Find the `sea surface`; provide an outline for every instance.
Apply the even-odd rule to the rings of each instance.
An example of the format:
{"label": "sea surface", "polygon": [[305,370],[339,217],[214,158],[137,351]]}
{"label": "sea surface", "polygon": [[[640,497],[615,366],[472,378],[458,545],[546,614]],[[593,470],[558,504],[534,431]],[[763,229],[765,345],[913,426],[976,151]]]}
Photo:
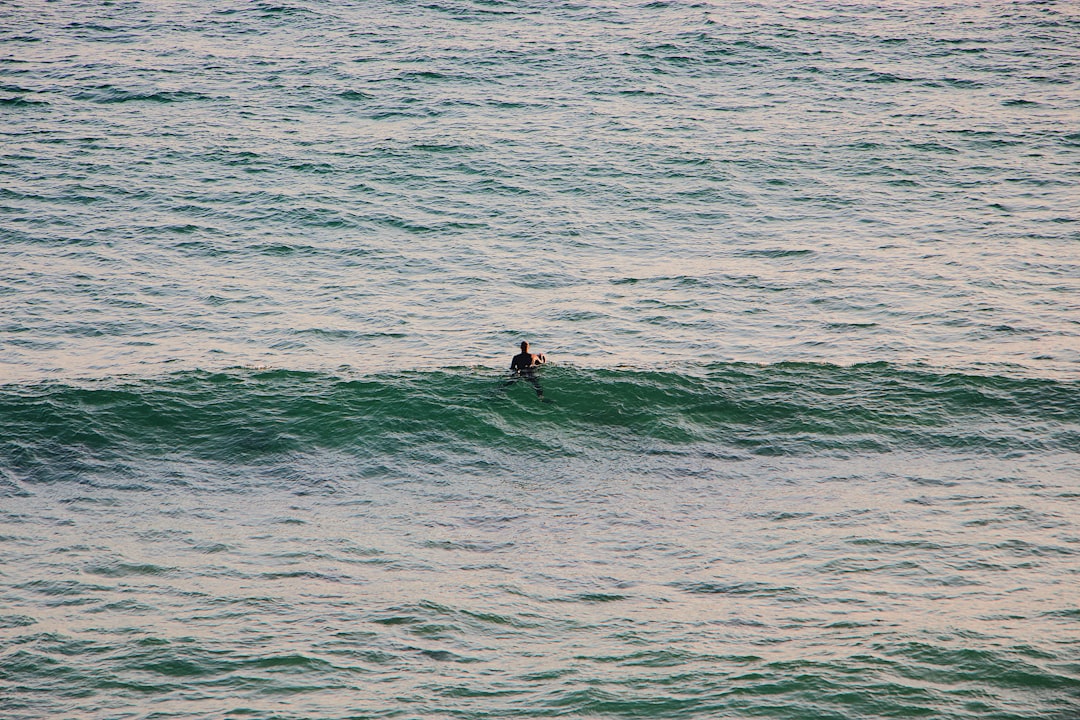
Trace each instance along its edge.
{"label": "sea surface", "polygon": [[[252,2],[22,0],[0,4],[0,719],[433,720],[688,718],[815,720],[1076,720],[1080,711],[1080,3],[959,0],[855,1],[376,0]],[[534,386],[507,382],[507,365],[523,339],[549,358]]]}

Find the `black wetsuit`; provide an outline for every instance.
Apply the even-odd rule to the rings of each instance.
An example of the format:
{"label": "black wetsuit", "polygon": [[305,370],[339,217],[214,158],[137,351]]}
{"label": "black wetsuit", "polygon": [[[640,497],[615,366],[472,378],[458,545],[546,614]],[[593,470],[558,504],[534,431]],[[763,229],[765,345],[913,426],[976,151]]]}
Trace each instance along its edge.
{"label": "black wetsuit", "polygon": [[512,359],[511,368],[513,375],[507,385],[512,385],[519,379],[524,379],[530,383],[535,389],[538,397],[543,397],[543,391],[536,373],[536,369],[547,360],[541,354],[528,353],[524,352],[517,355]]}

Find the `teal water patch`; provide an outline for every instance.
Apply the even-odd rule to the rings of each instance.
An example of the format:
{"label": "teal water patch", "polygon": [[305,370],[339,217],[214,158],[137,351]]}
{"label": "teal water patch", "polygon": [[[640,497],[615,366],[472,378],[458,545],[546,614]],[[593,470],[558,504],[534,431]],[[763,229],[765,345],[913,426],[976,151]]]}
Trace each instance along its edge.
{"label": "teal water patch", "polygon": [[1033,452],[1076,452],[1080,447],[1080,410],[1076,382],[975,376],[900,369],[883,364],[850,367],[804,364],[761,365],[709,365],[690,372],[595,370],[553,366],[539,377],[546,394],[541,403],[528,383],[509,384],[497,373],[462,370],[385,374],[356,379],[293,371],[184,372],[155,379],[74,386],[48,383],[0,388],[0,442],[11,474],[30,480],[56,475],[58,468],[140,459],[184,458],[254,463],[274,461],[291,454],[328,450],[385,459],[416,452],[453,464],[495,453],[574,457],[607,450],[737,452],[761,455],[835,455],[919,450],[1013,454]]}

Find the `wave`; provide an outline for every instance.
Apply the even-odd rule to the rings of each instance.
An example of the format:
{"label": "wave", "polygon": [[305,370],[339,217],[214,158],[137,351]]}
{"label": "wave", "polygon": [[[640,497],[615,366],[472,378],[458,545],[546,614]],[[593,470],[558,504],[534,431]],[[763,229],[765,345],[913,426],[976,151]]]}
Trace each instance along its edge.
{"label": "wave", "polygon": [[505,453],[550,459],[611,451],[636,453],[693,452],[717,456],[850,454],[907,451],[973,452],[1017,456],[1028,453],[1080,451],[1080,383],[943,373],[899,368],[882,363],[844,367],[816,364],[714,365],[679,371],[588,369],[554,366],[540,374],[546,394],[542,402],[527,382],[507,386],[505,377],[490,369],[455,369],[393,373],[355,378],[288,370],[189,371],[152,379],[120,380],[80,385],[53,383],[0,386],[0,466],[6,475],[33,481],[67,469],[69,475],[118,461],[193,459],[253,464],[326,449],[366,458],[386,458],[404,454],[441,463]]}

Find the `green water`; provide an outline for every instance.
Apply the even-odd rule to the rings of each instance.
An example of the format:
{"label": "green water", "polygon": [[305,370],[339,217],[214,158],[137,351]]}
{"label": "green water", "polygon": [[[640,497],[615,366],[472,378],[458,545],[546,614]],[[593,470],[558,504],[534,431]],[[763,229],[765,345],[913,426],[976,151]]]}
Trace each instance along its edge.
{"label": "green water", "polygon": [[[1080,282],[1079,6],[1069,2],[627,2],[536,0],[105,2],[28,0],[0,5],[0,709],[1,720],[489,720],[536,718],[1073,720],[1080,715]],[[540,373],[544,403],[527,381],[506,386],[508,363],[523,339],[552,361]]]}
{"label": "green water", "polygon": [[49,383],[6,387],[0,394],[3,428],[13,458],[41,443],[41,465],[50,465],[49,447],[68,455],[83,450],[88,457],[159,457],[179,452],[206,459],[273,461],[292,452],[327,450],[388,456],[419,446],[573,457],[577,440],[584,455],[591,449],[629,451],[648,446],[691,451],[705,447],[752,455],[801,455],[886,452],[902,450],[1008,453],[1076,451],[1080,445],[1075,426],[1080,418],[1076,382],[931,373],[876,364],[844,368],[824,365],[787,364],[774,366],[728,365],[701,366],[688,373],[653,371],[608,371],[561,367],[545,368],[538,382],[548,390],[541,402],[527,383],[509,384],[496,373],[481,369],[397,373],[353,378],[294,371],[233,371],[225,373],[179,373],[156,380],[117,381],[75,386]]}
{"label": "green water", "polygon": [[506,388],[500,374],[474,369],[352,377],[281,371],[200,372],[86,385],[7,385],[0,394],[5,472],[0,534],[7,558],[0,630],[6,636],[2,675],[18,718],[47,713],[72,716],[439,717],[1068,717],[1077,703],[1075,476],[1079,425],[1075,383],[903,370],[882,364],[852,367],[705,365],[689,373],[549,367],[541,375],[546,403],[525,383]]}

